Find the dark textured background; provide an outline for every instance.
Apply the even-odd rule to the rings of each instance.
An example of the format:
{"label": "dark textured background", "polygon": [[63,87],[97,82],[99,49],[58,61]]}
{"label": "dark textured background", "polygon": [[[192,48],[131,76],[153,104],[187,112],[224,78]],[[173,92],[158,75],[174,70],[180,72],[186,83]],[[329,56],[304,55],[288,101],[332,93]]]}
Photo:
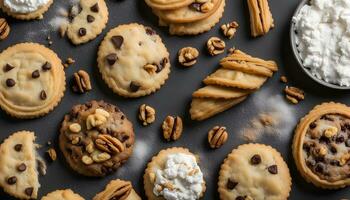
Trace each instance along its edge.
{"label": "dark textured background", "polygon": [[[249,97],[246,101],[224,113],[202,122],[195,122],[190,120],[188,112],[192,92],[200,87],[202,79],[217,68],[218,62],[225,54],[214,57],[207,56],[204,45],[210,36],[222,36],[219,30],[219,24],[207,33],[193,37],[183,37],[169,36],[166,29],[157,27],[157,20],[142,0],[130,0],[126,1],[107,0],[110,14],[108,26],[100,36],[90,43],[76,47],[70,44],[68,40],[59,38],[56,31],[48,31],[48,23],[57,13],[58,8],[64,5],[63,1],[56,0],[42,21],[23,22],[9,19],[12,34],[4,41],[0,42],[1,51],[9,46],[20,42],[31,41],[47,44],[46,38],[49,32],[54,43],[51,47],[64,61],[67,57],[73,57],[77,62],[66,70],[67,80],[71,79],[73,73],[79,69],[84,69],[90,73],[94,90],[84,95],[78,95],[73,93],[68,85],[65,97],[55,110],[43,118],[31,120],[18,120],[8,117],[4,112],[0,111],[0,141],[9,136],[12,132],[20,130],[30,130],[36,132],[38,143],[45,146],[39,150],[43,154],[47,149],[46,142],[51,140],[56,147],[58,130],[64,114],[68,112],[73,105],[95,99],[117,104],[133,123],[135,128],[136,138],[135,152],[129,160],[118,172],[104,178],[87,178],[76,174],[69,169],[60,154],[57,161],[48,164],[48,174],[40,179],[42,186],[39,193],[40,197],[53,190],[65,188],[70,188],[87,199],[91,199],[97,193],[101,191],[110,180],[117,178],[131,180],[137,192],[144,197],[142,176],[147,163],[151,157],[164,148],[175,146],[181,146],[189,148],[192,152],[201,154],[201,164],[208,187],[204,199],[218,199],[217,186],[217,180],[219,168],[223,160],[231,150],[244,142],[239,133],[258,112],[266,107],[283,106],[289,108],[291,112],[284,113],[280,115],[289,119],[285,125],[280,127],[280,137],[269,136],[259,141],[271,145],[279,150],[283,155],[289,166],[293,180],[292,192],[289,199],[322,200],[337,200],[350,197],[350,189],[330,191],[318,189],[305,182],[296,170],[292,157],[290,145],[292,141],[293,130],[298,119],[303,116],[314,106],[322,102],[331,101],[349,103],[349,92],[331,90],[318,85],[303,73],[294,60],[289,43],[289,23],[292,15],[299,1],[295,0],[282,1],[271,0],[270,4],[275,21],[276,28],[267,35],[261,38],[254,39],[250,37],[248,8],[245,0],[228,0],[224,16],[220,23],[238,20],[240,27],[235,38],[226,42],[228,47],[234,46],[255,56],[277,60],[280,67],[279,72],[258,91]],[[113,94],[102,81],[96,67],[96,57],[97,47],[107,31],[113,27],[130,22],[137,22],[153,27],[162,37],[171,54],[172,66],[172,71],[168,80],[161,90],[152,95],[137,99],[124,99]],[[183,137],[176,142],[168,143],[162,140],[160,128],[162,121],[168,115],[178,115],[183,117],[185,125]],[[276,103],[275,99],[283,101],[282,92],[284,85],[279,82],[280,74],[287,74],[291,84],[303,88],[307,93],[306,100],[295,106],[290,106],[284,102]],[[226,126],[230,134],[228,142],[221,148],[217,150],[210,150],[206,141],[208,130],[215,125],[221,125]],[[193,46],[200,49],[201,55],[196,66],[188,69],[184,69],[176,63],[176,53],[183,46]],[[155,107],[157,111],[157,121],[149,127],[142,127],[137,118],[138,106],[143,103],[147,103]],[[0,200],[13,199],[0,191]],[[269,96],[275,98],[268,101]]]}

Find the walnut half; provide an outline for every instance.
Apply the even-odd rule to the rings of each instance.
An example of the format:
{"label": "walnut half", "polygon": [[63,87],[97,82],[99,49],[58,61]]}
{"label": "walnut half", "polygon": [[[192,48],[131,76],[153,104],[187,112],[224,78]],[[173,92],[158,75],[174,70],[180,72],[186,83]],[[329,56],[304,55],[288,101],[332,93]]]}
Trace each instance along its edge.
{"label": "walnut half", "polygon": [[188,67],[193,66],[195,64],[196,64],[199,53],[197,49],[192,47],[185,47],[181,49],[180,49],[178,53],[178,60],[181,65]]}
{"label": "walnut half", "polygon": [[217,37],[211,37],[207,42],[207,48],[210,55],[214,56],[220,54],[224,52],[226,46],[224,41]]}

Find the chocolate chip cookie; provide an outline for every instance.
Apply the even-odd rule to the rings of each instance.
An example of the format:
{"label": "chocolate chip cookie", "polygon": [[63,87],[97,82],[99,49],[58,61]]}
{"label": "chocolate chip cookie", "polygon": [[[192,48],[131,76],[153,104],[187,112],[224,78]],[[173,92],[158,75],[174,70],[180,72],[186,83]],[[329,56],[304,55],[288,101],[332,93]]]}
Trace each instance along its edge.
{"label": "chocolate chip cookie", "polygon": [[104,80],[111,89],[116,93],[125,97],[139,97],[147,95],[156,91],[164,84],[170,72],[169,54],[161,39],[153,29],[134,23],[133,24],[121,25],[111,30],[106,36],[99,47],[98,56],[98,66]]}
{"label": "chocolate chip cookie", "polygon": [[73,107],[70,113],[65,116],[60,130],[59,143],[60,148],[68,163],[73,170],[83,175],[87,176],[102,177],[117,170],[129,157],[132,154],[134,142],[134,133],[132,124],[120,110],[114,105],[100,101],[92,101],[81,105],[77,105]]}
{"label": "chocolate chip cookie", "polygon": [[325,103],[315,107],[309,114],[302,118],[296,129],[293,144],[293,155],[298,169],[302,175],[307,181],[312,183],[317,186],[328,189],[335,189],[344,187],[350,185],[350,108],[343,104],[331,103]]}

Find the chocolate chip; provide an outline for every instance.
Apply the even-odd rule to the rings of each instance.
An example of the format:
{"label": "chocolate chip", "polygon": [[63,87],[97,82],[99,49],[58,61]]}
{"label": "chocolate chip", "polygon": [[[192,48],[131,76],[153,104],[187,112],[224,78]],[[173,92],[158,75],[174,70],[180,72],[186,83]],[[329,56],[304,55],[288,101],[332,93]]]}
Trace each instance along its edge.
{"label": "chocolate chip", "polygon": [[350,139],[348,139],[347,141],[346,139],[345,145],[348,147],[350,147]]}
{"label": "chocolate chip", "polygon": [[32,72],[32,78],[34,78],[35,79],[40,77],[40,73],[39,70],[36,70]]}
{"label": "chocolate chip", "polygon": [[330,121],[334,121],[334,119],[327,115],[322,116],[320,119]]}
{"label": "chocolate chip", "polygon": [[190,8],[196,11],[201,11],[201,5],[203,4],[199,3],[192,3],[190,6]]}
{"label": "chocolate chip", "polygon": [[162,71],[168,62],[168,59],[167,58],[163,58],[160,62],[159,66],[158,64],[157,67],[156,73],[158,73]]}
{"label": "chocolate chip", "polygon": [[327,144],[331,142],[330,138],[324,137],[326,136],[321,136],[320,140],[319,138],[320,143],[326,143]]}
{"label": "chocolate chip", "polygon": [[86,35],[87,32],[85,28],[80,28],[78,31],[78,35],[81,37]]}
{"label": "chocolate chip", "polygon": [[87,22],[90,23],[91,23],[95,21],[95,18],[91,15],[87,15]]}
{"label": "chocolate chip", "polygon": [[11,66],[13,65],[7,64],[3,67],[3,71],[6,72],[7,72],[13,69],[15,67]]}
{"label": "chocolate chip", "polygon": [[47,97],[47,95],[45,91],[43,89],[40,93],[40,98],[41,100],[45,100]]}
{"label": "chocolate chip", "polygon": [[316,128],[316,126],[317,126],[315,122],[311,122],[313,123],[310,123],[309,128],[312,129]]}
{"label": "chocolate chip", "polygon": [[48,62],[47,62],[42,65],[42,69],[45,71],[51,70],[51,64]]}
{"label": "chocolate chip", "polygon": [[146,34],[151,35],[153,35],[157,33],[151,28],[149,27],[147,27],[145,28]]}
{"label": "chocolate chip", "polygon": [[335,146],[331,146],[330,149],[333,154],[336,154],[337,152],[337,148]]}
{"label": "chocolate chip", "polygon": [[243,196],[237,196],[235,200],[245,200],[245,197]]}
{"label": "chocolate chip", "polygon": [[337,137],[336,139],[336,143],[343,143],[345,140],[344,136],[340,135],[342,136]]}
{"label": "chocolate chip", "polygon": [[256,154],[252,156],[250,160],[250,163],[253,165],[257,165],[261,163],[261,156],[257,154]]}
{"label": "chocolate chip", "polygon": [[113,65],[117,60],[118,59],[116,54],[114,53],[112,53],[106,56],[106,61],[107,61],[109,65]]}
{"label": "chocolate chip", "polygon": [[21,172],[25,171],[27,167],[26,166],[23,162],[22,164],[20,164],[17,168],[18,171]]}
{"label": "chocolate chip", "polygon": [[17,178],[15,176],[11,176],[13,177],[9,177],[7,180],[7,182],[9,185],[13,185],[17,182]]}
{"label": "chocolate chip", "polygon": [[113,36],[111,39],[111,41],[116,49],[119,50],[121,47],[124,41],[124,38],[123,37],[118,35],[119,36]]}
{"label": "chocolate chip", "polygon": [[22,146],[24,145],[21,144],[16,144],[14,147],[15,151],[17,151],[18,152],[22,150]]}
{"label": "chocolate chip", "polygon": [[315,166],[316,162],[315,160],[307,160],[306,162],[307,166],[311,167]]}
{"label": "chocolate chip", "polygon": [[337,160],[331,160],[330,163],[331,165],[336,166],[340,166],[340,162]]}
{"label": "chocolate chip", "polygon": [[317,163],[315,167],[315,171],[319,173],[323,173],[325,169],[325,168],[324,164],[320,163]]}
{"label": "chocolate chip", "polygon": [[272,174],[277,174],[278,172],[278,170],[277,165],[272,165],[268,167],[268,171]]}
{"label": "chocolate chip", "polygon": [[233,181],[230,179],[229,178],[226,185],[227,189],[232,190],[237,186],[238,182],[234,181]]}
{"label": "chocolate chip", "polygon": [[139,90],[140,86],[139,84],[133,81],[131,82],[129,87],[131,92],[137,92]]}
{"label": "chocolate chip", "polygon": [[11,87],[15,86],[16,83],[15,80],[14,80],[10,78],[6,80],[6,83],[7,87]]}
{"label": "chocolate chip", "polygon": [[96,13],[99,12],[99,7],[97,2],[96,4],[95,4],[91,7],[90,8],[91,11]]}
{"label": "chocolate chip", "polygon": [[125,116],[123,114],[121,117],[121,120],[124,120],[125,118]]}
{"label": "chocolate chip", "polygon": [[34,188],[33,190],[33,187],[29,187],[25,189],[25,193],[27,196],[31,196],[33,192]]}

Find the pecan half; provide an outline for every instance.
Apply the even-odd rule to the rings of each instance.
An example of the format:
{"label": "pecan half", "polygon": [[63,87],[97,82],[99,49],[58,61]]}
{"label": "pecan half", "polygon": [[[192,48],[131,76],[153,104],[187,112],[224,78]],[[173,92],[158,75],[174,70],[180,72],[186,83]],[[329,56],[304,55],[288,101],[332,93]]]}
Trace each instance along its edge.
{"label": "pecan half", "polygon": [[287,100],[289,100],[291,103],[296,104],[300,102],[298,101],[304,100],[305,96],[305,94],[303,90],[299,89],[300,88],[286,86],[285,90],[283,91],[285,91]]}
{"label": "pecan half", "polygon": [[214,56],[220,54],[224,52],[226,46],[224,41],[217,37],[211,37],[207,42],[207,49],[210,55]]}
{"label": "pecan half", "polygon": [[162,125],[163,133],[164,138],[168,141],[173,140],[175,141],[181,137],[183,129],[183,125],[182,120],[180,117],[167,116]]}
{"label": "pecan half", "polygon": [[129,196],[133,189],[132,186],[131,182],[118,179],[110,182],[107,186],[104,191],[101,192],[95,196],[94,200],[124,200],[128,199]]}
{"label": "pecan half", "polygon": [[0,40],[3,40],[7,38],[10,32],[10,27],[7,22],[5,18],[0,18]]}
{"label": "pecan half", "polygon": [[151,75],[156,73],[158,69],[158,67],[154,64],[147,64],[142,68],[149,73],[150,75],[151,73]]}
{"label": "pecan half", "polygon": [[199,53],[197,49],[192,47],[185,47],[181,49],[180,49],[178,53],[178,60],[180,64],[187,67],[192,66],[197,62],[197,59],[199,55]]}
{"label": "pecan half", "polygon": [[125,148],[123,143],[116,138],[110,135],[106,134],[100,134],[95,141],[95,147],[102,151],[115,154],[118,153],[123,152]]}
{"label": "pecan half", "polygon": [[155,121],[155,117],[156,113],[155,109],[150,106],[146,105],[147,104],[142,104],[139,109],[139,118],[142,122],[144,126],[146,126],[154,122]]}
{"label": "pecan half", "polygon": [[84,93],[91,90],[92,88],[89,75],[86,71],[82,70],[77,71],[79,72],[74,73],[74,84],[72,88],[74,92]]}
{"label": "pecan half", "polygon": [[223,33],[227,38],[232,39],[234,36],[236,32],[238,27],[239,27],[239,24],[235,21],[233,21],[233,22],[225,24],[224,23],[221,27],[221,29]]}
{"label": "pecan half", "polygon": [[226,130],[226,127],[222,127],[216,126],[209,131],[208,136],[208,141],[211,148],[218,148],[222,146],[227,140],[228,138],[228,134]]}

